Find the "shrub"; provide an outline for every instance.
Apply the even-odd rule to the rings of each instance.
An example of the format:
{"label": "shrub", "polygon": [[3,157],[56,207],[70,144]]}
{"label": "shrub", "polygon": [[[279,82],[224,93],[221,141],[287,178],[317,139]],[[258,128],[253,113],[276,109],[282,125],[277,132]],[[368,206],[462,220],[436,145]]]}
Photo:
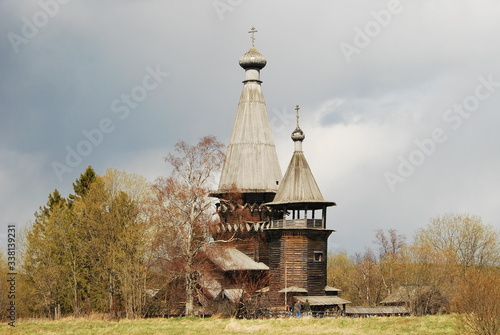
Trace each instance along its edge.
{"label": "shrub", "polygon": [[461,313],[461,319],[467,329],[473,333],[484,335],[493,335],[500,334],[500,274],[498,269],[487,269],[479,270],[469,270],[465,278],[460,285],[458,295],[456,299],[455,304],[457,311]]}

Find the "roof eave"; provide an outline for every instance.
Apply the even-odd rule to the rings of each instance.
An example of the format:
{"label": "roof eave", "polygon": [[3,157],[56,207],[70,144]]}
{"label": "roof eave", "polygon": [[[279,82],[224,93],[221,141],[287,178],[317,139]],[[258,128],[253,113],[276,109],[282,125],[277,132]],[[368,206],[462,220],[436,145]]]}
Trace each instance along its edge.
{"label": "roof eave", "polygon": [[270,202],[265,204],[266,206],[275,207],[283,206],[288,205],[294,206],[301,207],[305,204],[308,205],[318,208],[334,206],[336,206],[335,202],[326,201],[310,200],[303,200],[299,201],[286,201]]}

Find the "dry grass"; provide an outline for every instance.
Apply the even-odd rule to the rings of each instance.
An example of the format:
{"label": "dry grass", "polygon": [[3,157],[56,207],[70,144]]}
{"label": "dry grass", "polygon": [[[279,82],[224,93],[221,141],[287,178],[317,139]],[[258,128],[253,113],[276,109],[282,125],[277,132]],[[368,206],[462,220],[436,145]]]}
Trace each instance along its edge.
{"label": "dry grass", "polygon": [[4,324],[0,325],[0,334],[46,335],[93,334],[151,335],[160,334],[194,334],[213,335],[236,334],[264,334],[275,335],[284,333],[288,335],[299,334],[340,334],[344,335],[359,334],[368,335],[423,334],[427,335],[438,334],[460,334],[460,328],[454,316],[446,315],[444,316],[406,317],[353,319],[344,318],[334,319],[329,318],[321,319],[276,319],[254,320],[179,318],[165,319],[122,320],[117,322],[101,320],[95,317],[93,320],[83,319],[65,318],[59,321],[21,321],[14,328]]}

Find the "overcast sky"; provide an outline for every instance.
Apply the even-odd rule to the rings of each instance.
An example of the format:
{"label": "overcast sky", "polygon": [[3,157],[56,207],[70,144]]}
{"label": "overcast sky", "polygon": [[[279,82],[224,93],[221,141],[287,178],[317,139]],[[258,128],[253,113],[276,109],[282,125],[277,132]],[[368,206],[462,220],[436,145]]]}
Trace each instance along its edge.
{"label": "overcast sky", "polygon": [[226,144],[231,131],[244,76],[237,59],[251,47],[249,28],[257,27],[255,46],[269,62],[261,72],[262,85],[283,173],[294,150],[290,135],[295,126],[294,105],[301,105],[301,127],[307,135],[302,147],[325,199],[338,204],[329,211],[328,227],[337,231],[330,239],[330,248],[354,254],[372,245],[375,230],[394,228],[411,238],[417,229],[425,226],[431,217],[450,212],[470,213],[481,216],[485,223],[500,229],[500,19],[500,2],[493,0],[391,1],[295,1],[203,0],[193,1],[141,0],[1,0],[0,5],[0,235],[5,240],[8,224],[26,225],[56,187],[65,197],[72,191],[71,184],[91,164],[100,175],[109,167],[143,175],[151,181],[170,172],[163,159],[179,139],[194,143],[202,136],[213,135]]}

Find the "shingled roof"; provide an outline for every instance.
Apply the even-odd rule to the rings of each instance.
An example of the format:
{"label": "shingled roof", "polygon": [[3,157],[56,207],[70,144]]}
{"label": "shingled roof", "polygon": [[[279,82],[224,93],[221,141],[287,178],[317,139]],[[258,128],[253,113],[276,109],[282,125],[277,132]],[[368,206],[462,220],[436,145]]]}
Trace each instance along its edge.
{"label": "shingled roof", "polygon": [[236,186],[239,192],[246,193],[275,193],[282,178],[282,173],[280,168],[267,112],[265,101],[262,93],[260,77],[260,69],[265,66],[265,59],[253,46],[240,60],[240,64],[246,71],[246,76],[238,105],[236,117],[226,153],[226,157],[217,193],[227,193]]}
{"label": "shingled roof", "polygon": [[307,299],[309,302],[311,306],[326,306],[341,305],[350,304],[351,302],[347,300],[340,298],[336,296],[294,296],[293,298],[296,300],[304,301]]}
{"label": "shingled roof", "polygon": [[[295,204],[305,204],[303,203],[317,204],[318,207],[335,205],[334,202],[325,201],[317,184],[302,150],[302,142],[306,137],[300,128],[297,121],[297,127],[291,137],[295,145],[295,149],[284,177],[272,202],[266,205]],[[298,105],[297,110],[298,113]]]}
{"label": "shingled roof", "polygon": [[274,199],[269,205],[292,203],[326,203],[333,205],[334,203],[325,201],[318,186],[302,151],[295,151],[293,155],[287,170]]}
{"label": "shingled roof", "polygon": [[255,261],[240,251],[233,247],[221,246],[208,246],[204,248],[204,251],[207,255],[209,259],[223,271],[254,270],[269,270],[269,267],[263,263]]}

